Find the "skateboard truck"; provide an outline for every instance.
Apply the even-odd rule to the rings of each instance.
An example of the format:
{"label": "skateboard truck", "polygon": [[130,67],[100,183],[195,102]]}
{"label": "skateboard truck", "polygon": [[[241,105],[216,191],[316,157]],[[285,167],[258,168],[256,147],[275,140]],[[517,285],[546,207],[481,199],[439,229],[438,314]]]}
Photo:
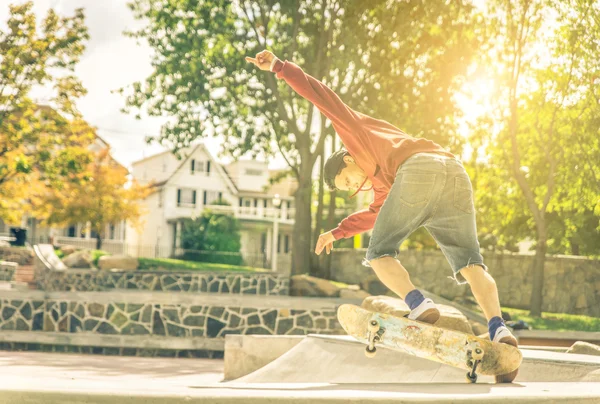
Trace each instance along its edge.
{"label": "skateboard truck", "polygon": [[477,367],[482,360],[484,355],[484,351],[479,347],[476,347],[472,350],[468,351],[469,358],[466,365],[472,369],[466,374],[467,380],[471,383],[475,383],[477,380],[477,376],[476,371]]}
{"label": "skateboard truck", "polygon": [[385,329],[381,328],[377,320],[371,320],[369,323],[367,328],[368,332],[368,344],[365,350],[365,355],[369,358],[373,358],[375,355],[377,350],[375,346],[376,343],[381,341],[382,336],[385,330]]}

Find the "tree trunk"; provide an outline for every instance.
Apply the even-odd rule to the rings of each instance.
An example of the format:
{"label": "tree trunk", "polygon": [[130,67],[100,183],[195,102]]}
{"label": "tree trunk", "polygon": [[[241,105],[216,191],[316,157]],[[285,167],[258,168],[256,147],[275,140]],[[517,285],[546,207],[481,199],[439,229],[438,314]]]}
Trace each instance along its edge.
{"label": "tree trunk", "polygon": [[[330,231],[336,226],[335,217],[337,190],[330,190],[330,199],[328,209],[328,213],[327,220],[325,226],[328,232]],[[332,254],[330,254],[325,256],[323,265],[322,272],[326,279],[331,279],[331,272]],[[331,148],[332,152],[336,151],[336,135],[332,133],[331,138]]]}
{"label": "tree trunk", "polygon": [[[315,225],[313,239],[315,245],[321,232],[323,228],[324,195],[325,192],[324,187],[324,178],[323,174],[324,166],[324,149],[320,155],[320,162],[319,169],[320,169],[318,193],[318,203],[316,215],[315,220]],[[311,268],[311,274],[317,277],[325,277],[321,270],[319,256],[312,254],[311,257],[313,257]]]}
{"label": "tree trunk", "polygon": [[103,241],[101,236],[99,233],[96,239],[96,249],[99,250],[100,250],[102,245],[102,241]]}
{"label": "tree trunk", "polygon": [[298,181],[298,188],[295,194],[295,213],[294,218],[295,222],[294,227],[292,253],[292,275],[308,273],[310,268],[310,255],[312,254],[310,242],[311,230],[311,168],[306,159],[302,159]]}
{"label": "tree trunk", "polygon": [[544,268],[547,249],[547,244],[546,225],[544,219],[542,222],[538,223],[538,236],[532,274],[532,291],[530,305],[530,315],[532,316],[541,317],[543,301]]}
{"label": "tree trunk", "polygon": [[580,255],[580,247],[578,243],[573,238],[570,240],[571,248],[571,254],[576,256]]}

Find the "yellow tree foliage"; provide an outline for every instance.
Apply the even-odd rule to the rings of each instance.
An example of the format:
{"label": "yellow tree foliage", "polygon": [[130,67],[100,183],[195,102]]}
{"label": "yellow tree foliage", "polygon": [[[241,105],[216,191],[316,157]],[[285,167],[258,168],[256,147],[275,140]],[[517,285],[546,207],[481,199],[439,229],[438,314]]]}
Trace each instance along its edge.
{"label": "yellow tree foliage", "polygon": [[87,167],[86,178],[82,181],[63,183],[61,188],[55,188],[44,199],[44,203],[41,207],[40,212],[45,218],[44,222],[49,225],[65,225],[90,222],[92,230],[98,234],[96,248],[100,250],[108,224],[116,224],[125,220],[131,222],[135,228],[139,226],[141,216],[145,213],[139,202],[145,198],[150,192],[150,185],[142,186],[136,182],[128,180],[128,171],[120,165],[110,156],[108,148],[96,153],[94,160]]}
{"label": "yellow tree foliage", "polygon": [[[93,132],[81,118],[75,106],[75,100],[87,92],[74,75],[75,68],[85,48],[85,43],[89,37],[85,24],[83,11],[79,8],[72,17],[61,17],[51,9],[43,19],[37,18],[33,8],[33,1],[9,5],[9,18],[0,25],[0,218],[10,223],[18,224],[23,214],[31,212],[33,199],[45,193],[44,186],[59,186],[62,181],[71,181],[81,167],[85,168],[90,161],[88,147],[94,139]],[[31,98],[31,91],[36,88],[46,88],[46,105],[40,105]]]}

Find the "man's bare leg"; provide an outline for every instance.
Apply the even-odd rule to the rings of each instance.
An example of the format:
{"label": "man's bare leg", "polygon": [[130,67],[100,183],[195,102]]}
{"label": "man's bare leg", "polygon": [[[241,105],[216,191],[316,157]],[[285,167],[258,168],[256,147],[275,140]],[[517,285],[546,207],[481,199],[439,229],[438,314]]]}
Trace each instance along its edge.
{"label": "man's bare leg", "polygon": [[[501,311],[496,283],[492,276],[479,265],[474,265],[463,268],[460,272],[470,285],[474,296],[484,313],[489,323],[488,327],[492,333],[492,323],[495,322],[495,328],[500,324],[504,326],[501,315]],[[496,375],[495,379],[497,383],[510,383],[515,379],[518,373],[518,369],[505,375]],[[517,347],[519,341],[509,332],[505,336],[499,339],[498,342],[505,343]]]}
{"label": "man's bare leg", "polygon": [[405,299],[407,294],[417,288],[410,281],[409,274],[399,261],[393,257],[387,256],[370,261],[370,264],[377,276],[383,284],[403,299]]}
{"label": "man's bare leg", "polygon": [[411,310],[407,316],[410,319],[432,324],[436,323],[440,317],[440,311],[431,299],[426,299],[410,280],[410,276],[406,270],[397,259],[388,256],[373,260],[370,263],[379,279],[391,290],[398,295],[404,300]]}
{"label": "man's bare leg", "polygon": [[501,310],[496,283],[492,276],[479,265],[472,265],[462,269],[460,272],[462,274],[469,284],[476,300],[482,309],[488,321],[494,317],[501,317]]}

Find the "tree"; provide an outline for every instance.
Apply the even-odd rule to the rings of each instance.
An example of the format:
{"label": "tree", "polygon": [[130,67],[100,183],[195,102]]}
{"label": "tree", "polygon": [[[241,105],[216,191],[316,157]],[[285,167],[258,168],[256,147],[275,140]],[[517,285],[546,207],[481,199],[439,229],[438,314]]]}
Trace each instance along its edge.
{"label": "tree", "polygon": [[[215,213],[210,210],[205,210],[200,217],[193,219],[188,219],[184,221],[181,238],[182,248],[185,250],[182,258],[188,260],[222,263],[233,265],[243,265],[243,260],[240,252],[241,244],[240,225],[238,220],[234,217],[228,214]],[[219,200],[214,205],[228,205],[225,201]]]}
{"label": "tree", "polygon": [[[497,107],[487,126],[480,126],[479,133],[483,144],[487,143],[489,162],[483,170],[479,170],[478,191],[486,190],[484,205],[496,212],[497,222],[516,237],[533,236],[536,251],[532,274],[531,315],[541,316],[543,297],[544,262],[548,249],[550,217],[554,214],[598,211],[600,183],[597,178],[600,156],[598,122],[599,113],[597,79],[599,75],[597,37],[600,12],[591,1],[547,2],[519,0],[503,0],[491,3],[492,29],[496,42],[492,44],[490,67],[495,69],[500,89]],[[539,57],[543,45],[546,58]]]}
{"label": "tree", "polygon": [[168,147],[183,148],[199,137],[217,134],[224,137],[223,151],[234,157],[245,155],[269,157],[280,152],[299,182],[296,194],[292,253],[293,273],[308,272],[311,251],[311,188],[313,168],[323,148],[331,124],[317,122],[323,119],[315,109],[269,73],[259,72],[246,64],[244,57],[268,48],[281,58],[296,62],[307,72],[337,91],[352,108],[387,119],[419,136],[425,135],[446,145],[452,144],[454,107],[451,94],[480,40],[471,32],[476,23],[472,6],[456,2],[392,2],[380,0],[370,2],[325,0],[315,1],[226,1],[212,0],[164,3],[156,0],[134,0],[129,3],[136,17],[147,24],[131,36],[147,40],[155,52],[153,74],[142,82],[134,83],[126,102],[126,111],[145,109],[150,115],[166,115],[173,118],[162,130],[157,141]]}
{"label": "tree", "polygon": [[[88,38],[82,10],[77,10],[74,17],[60,17],[51,9],[39,27],[32,9],[33,2],[29,1],[23,4],[10,6],[10,14],[5,31],[0,30],[0,217],[9,222],[18,222],[24,212],[31,211],[31,198],[43,192],[44,187],[54,186],[63,181],[69,181],[90,162],[87,147],[93,139],[93,133],[81,119],[73,101],[86,92],[81,83],[71,74],[85,48],[84,43]],[[50,106],[40,106],[30,98],[31,89],[43,86],[49,94],[47,102]]]}
{"label": "tree", "polygon": [[100,249],[105,235],[106,229],[109,224],[115,224],[126,220],[131,221],[134,226],[138,226],[143,212],[139,202],[145,198],[151,190],[151,185],[141,186],[134,182],[129,184],[126,169],[113,160],[107,148],[97,153],[94,160],[86,169],[85,179],[79,182],[67,183],[58,188],[54,189],[43,197],[40,205],[39,214],[48,225],[64,225],[89,222],[93,231],[97,233],[97,240],[96,249]]}

